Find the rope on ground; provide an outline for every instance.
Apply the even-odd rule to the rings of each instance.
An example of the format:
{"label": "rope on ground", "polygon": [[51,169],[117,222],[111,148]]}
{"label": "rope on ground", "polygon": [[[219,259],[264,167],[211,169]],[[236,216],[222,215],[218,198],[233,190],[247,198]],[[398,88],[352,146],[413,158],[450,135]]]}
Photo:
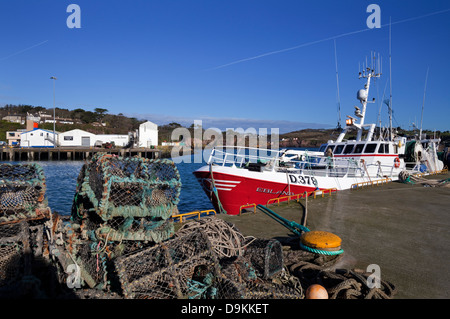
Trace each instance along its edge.
{"label": "rope on ground", "polygon": [[176,236],[182,236],[198,229],[206,233],[211,244],[216,253],[221,257],[230,257],[243,255],[245,247],[249,245],[255,238],[242,235],[235,225],[218,218],[206,217],[205,218],[187,223],[180,228],[176,234]]}
{"label": "rope on ground", "polygon": [[399,180],[404,183],[416,184],[420,184],[424,186],[425,187],[450,187],[450,178],[440,180],[436,179],[428,179],[420,176],[410,175],[407,171],[403,171],[399,173]]}
{"label": "rope on ground", "polygon": [[380,287],[370,287],[368,283],[370,274],[357,269],[349,270],[340,269],[332,270],[327,270],[319,265],[305,261],[300,261],[290,266],[289,271],[299,278],[304,289],[314,284],[318,284],[324,286],[327,290],[330,299],[390,299],[396,294],[396,288],[392,283],[380,279]]}

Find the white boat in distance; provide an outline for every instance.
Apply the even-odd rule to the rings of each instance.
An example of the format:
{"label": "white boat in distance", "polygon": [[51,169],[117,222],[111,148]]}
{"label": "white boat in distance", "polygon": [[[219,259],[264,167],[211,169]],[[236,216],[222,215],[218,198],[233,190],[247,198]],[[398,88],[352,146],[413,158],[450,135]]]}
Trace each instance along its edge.
{"label": "white boat in distance", "polygon": [[[399,174],[432,173],[443,169],[443,162],[438,159],[437,150],[440,139],[420,140],[409,140],[405,137],[394,136],[391,127],[388,138],[374,138],[376,124],[364,124],[371,80],[370,79],[381,76],[369,67],[358,75],[366,80],[365,87],[357,92],[357,98],[361,104],[361,108],[355,107],[355,117],[348,116],[345,127],[335,141],[331,140],[324,144],[315,152],[288,149],[280,150],[260,149],[243,147],[231,148],[214,148],[206,165],[193,172],[218,213],[219,212],[235,215],[241,213],[241,207],[248,204],[266,204],[269,199],[315,191],[350,189],[355,184],[367,182],[394,181],[399,179]],[[356,130],[356,139],[350,140],[344,139],[350,130]],[[364,128],[367,132],[363,139]]]}

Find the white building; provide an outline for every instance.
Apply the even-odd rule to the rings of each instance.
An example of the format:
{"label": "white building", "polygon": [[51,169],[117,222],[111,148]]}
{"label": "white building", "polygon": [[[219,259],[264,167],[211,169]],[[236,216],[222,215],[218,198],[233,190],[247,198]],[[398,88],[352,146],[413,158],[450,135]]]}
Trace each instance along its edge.
{"label": "white building", "polygon": [[113,141],[116,147],[121,147],[126,146],[129,140],[129,136],[127,135],[120,135],[110,134],[106,134],[104,135],[96,135],[96,137],[97,141],[101,141],[103,143],[110,142],[111,144]]}
{"label": "white building", "polygon": [[110,143],[114,142],[115,146],[121,147],[126,145],[129,140],[129,135],[105,134],[101,134],[97,135],[89,132],[78,129],[75,129],[59,134],[59,145],[62,147],[78,146],[89,147],[93,147],[96,143],[101,144],[109,142]]}
{"label": "white building", "polygon": [[59,145],[62,147],[69,147],[78,146],[89,147],[94,145],[97,139],[96,135],[92,133],[78,129],[67,131],[59,134]]}
{"label": "white building", "polygon": [[140,147],[148,148],[151,146],[157,146],[158,144],[158,126],[154,123],[148,121],[144,123],[143,122],[140,126],[139,125],[137,146]]}
{"label": "white building", "polygon": [[[24,132],[20,134],[20,147],[55,147],[54,142],[53,144],[54,138],[54,132],[50,131],[39,128]],[[56,139],[58,139],[58,132],[55,131]]]}
{"label": "white building", "polygon": [[[74,129],[66,132],[55,132],[56,138],[56,147],[94,147],[95,145],[107,143],[113,143],[117,147],[124,147],[130,142],[130,135],[108,134],[101,134],[97,135],[89,132],[78,129]],[[20,135],[20,146],[23,147],[55,147],[54,143],[53,132],[43,129],[35,128],[22,132],[8,132],[8,140],[11,145],[13,141],[17,142],[19,139],[16,135]],[[140,125],[138,133],[137,147],[149,148],[158,145],[158,132],[157,125],[148,121]]]}

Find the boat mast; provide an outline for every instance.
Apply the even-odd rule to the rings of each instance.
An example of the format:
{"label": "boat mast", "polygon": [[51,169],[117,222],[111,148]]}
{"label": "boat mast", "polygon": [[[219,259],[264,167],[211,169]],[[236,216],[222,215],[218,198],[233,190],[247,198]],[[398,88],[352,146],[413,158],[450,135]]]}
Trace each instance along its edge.
{"label": "boat mast", "polygon": [[[376,78],[380,77],[381,73],[377,73],[374,68],[378,65],[374,62],[373,68],[368,67],[367,61],[365,65],[364,63],[362,72],[359,72],[359,78],[363,78],[367,79],[364,89],[360,89],[357,93],[357,99],[360,101],[362,108],[355,106],[355,115],[360,118],[359,123],[355,123],[357,119],[347,115],[348,119],[346,121],[346,126],[337,139],[336,142],[341,142],[345,136],[346,132],[353,127],[357,129],[357,136],[356,140],[360,141],[362,136],[363,127],[370,127],[369,134],[368,132],[367,140],[371,139],[373,135],[375,126],[377,124],[370,124],[366,125],[364,124],[366,109],[368,101],[369,90],[372,78]],[[371,59],[375,59],[376,55],[371,53]],[[374,103],[375,99],[371,102]]]}
{"label": "boat mast", "polygon": [[419,140],[423,139],[422,138],[422,130],[423,118],[423,114],[425,99],[427,84],[428,75],[429,71],[429,67],[428,66],[427,70],[425,82],[424,94],[423,98],[423,102],[421,116],[421,122],[420,127]]}
{"label": "boat mast", "polygon": [[338,129],[341,129],[341,120],[340,101],[339,86],[338,67],[337,59],[336,44],[336,39],[334,39],[334,49],[335,57],[336,75],[337,90],[338,116]]}
{"label": "boat mast", "polygon": [[389,60],[390,68],[389,66],[390,72],[390,78],[389,82],[390,86],[390,90],[389,109],[389,120],[390,124],[389,140],[391,141],[393,140],[392,123],[392,70],[391,51],[391,18],[390,16],[389,31]]}

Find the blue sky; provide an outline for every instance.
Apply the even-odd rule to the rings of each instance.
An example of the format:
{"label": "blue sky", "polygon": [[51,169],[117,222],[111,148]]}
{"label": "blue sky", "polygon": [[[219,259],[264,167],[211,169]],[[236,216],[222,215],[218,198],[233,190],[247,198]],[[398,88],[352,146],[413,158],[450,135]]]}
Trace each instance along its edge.
{"label": "blue sky", "polygon": [[[333,37],[336,41],[341,111],[341,121],[353,113],[357,92],[365,83],[357,78],[358,67],[373,50],[383,56],[383,76],[371,88],[371,96],[379,99],[368,107],[366,123],[376,121],[386,82],[389,78],[389,19],[392,18],[392,76],[394,125],[409,129],[412,122],[420,123],[426,73],[429,68],[423,123],[425,129],[450,130],[450,95],[448,75],[450,68],[450,1],[371,1],[229,0],[140,0],[126,1],[72,0],[0,1],[0,104],[29,104],[53,108],[53,84],[49,76],[56,76],[56,105],[60,108],[93,110],[98,107],[108,109],[110,114],[123,114],[164,124],[174,121],[187,124],[203,119],[204,127],[214,126],[220,128],[277,127],[283,132],[306,128],[335,127],[337,123],[336,79]],[[81,7],[81,29],[68,29],[66,7],[73,2]],[[368,29],[366,7],[373,2],[381,7],[381,29]],[[383,125],[387,125],[387,108],[381,107]]]}

